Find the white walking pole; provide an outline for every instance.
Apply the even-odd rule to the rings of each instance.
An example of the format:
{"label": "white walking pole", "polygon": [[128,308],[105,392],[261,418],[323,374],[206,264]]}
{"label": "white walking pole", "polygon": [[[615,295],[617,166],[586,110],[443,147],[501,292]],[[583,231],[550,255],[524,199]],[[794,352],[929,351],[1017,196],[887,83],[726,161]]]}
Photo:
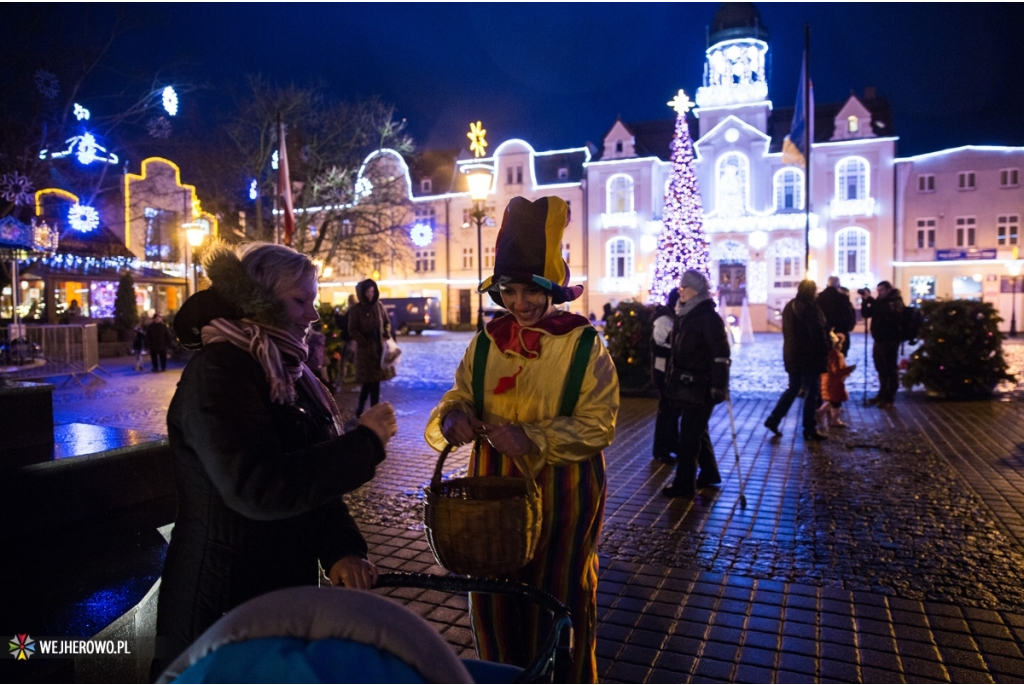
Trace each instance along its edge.
{"label": "white walking pole", "polygon": [[744,484],[736,433],[732,403],[731,402],[731,392],[727,396],[727,401],[730,424],[733,448],[734,449],[736,468],[738,473],[740,494],[739,501],[741,509],[746,509],[746,500],[744,492]]}

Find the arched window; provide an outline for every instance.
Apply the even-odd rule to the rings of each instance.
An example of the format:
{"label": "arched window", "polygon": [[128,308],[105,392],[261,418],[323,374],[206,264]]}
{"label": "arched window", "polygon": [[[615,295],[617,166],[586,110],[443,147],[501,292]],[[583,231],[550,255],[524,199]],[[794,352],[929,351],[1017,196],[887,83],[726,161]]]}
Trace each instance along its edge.
{"label": "arched window", "polygon": [[869,251],[869,232],[863,228],[854,226],[842,229],[836,235],[836,269],[839,274],[863,274],[869,271],[868,259]]}
{"label": "arched window", "polygon": [[717,164],[716,185],[716,210],[719,215],[732,216],[743,214],[747,208],[748,177],[749,164],[746,157],[736,152],[730,152],[720,157]]}
{"label": "arched window", "polygon": [[609,241],[607,245],[607,275],[611,278],[633,278],[633,264],[634,248],[633,241],[627,238],[620,237]]}
{"label": "arched window", "polygon": [[848,157],[837,163],[835,176],[836,180],[835,197],[839,200],[860,200],[868,198],[869,176],[869,165],[866,160],[860,157]]}
{"label": "arched window", "polygon": [[607,213],[624,213],[634,211],[634,183],[632,178],[625,174],[616,174],[609,178],[607,185]]}
{"label": "arched window", "polygon": [[799,210],[804,208],[804,174],[802,170],[790,166],[777,171],[774,177],[775,205],[776,211]]}

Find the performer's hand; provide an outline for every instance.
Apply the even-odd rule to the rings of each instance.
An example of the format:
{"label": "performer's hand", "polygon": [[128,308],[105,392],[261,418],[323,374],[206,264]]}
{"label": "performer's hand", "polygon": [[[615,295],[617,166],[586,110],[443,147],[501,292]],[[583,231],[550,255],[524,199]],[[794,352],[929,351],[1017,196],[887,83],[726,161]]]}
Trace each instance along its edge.
{"label": "performer's hand", "polygon": [[484,435],[490,444],[500,453],[509,456],[524,456],[534,451],[536,446],[529,438],[521,427],[515,424],[506,424],[498,426],[485,425]]}
{"label": "performer's hand", "polygon": [[328,576],[333,586],[337,587],[341,586],[352,589],[372,589],[378,578],[378,571],[373,562],[355,555],[349,555],[338,560],[331,568]]}
{"label": "performer's hand", "polygon": [[443,435],[448,443],[456,447],[474,441],[481,429],[483,424],[474,417],[469,416],[460,410],[453,410],[444,417],[441,428]]}

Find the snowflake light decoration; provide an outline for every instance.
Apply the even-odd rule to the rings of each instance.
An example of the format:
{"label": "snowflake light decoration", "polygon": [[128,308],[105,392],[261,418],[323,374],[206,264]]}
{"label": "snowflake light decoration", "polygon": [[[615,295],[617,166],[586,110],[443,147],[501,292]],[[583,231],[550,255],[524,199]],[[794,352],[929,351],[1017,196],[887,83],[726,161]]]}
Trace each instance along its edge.
{"label": "snowflake light decoration", "polygon": [[162,104],[166,112],[171,116],[176,116],[178,109],[178,97],[172,86],[166,86],[162,92]]}
{"label": "snowflake light decoration", "polygon": [[98,147],[94,136],[89,133],[85,133],[80,138],[77,148],[76,156],[80,164],[87,165],[98,159]]}
{"label": "snowflake light decoration", "polygon": [[256,200],[258,196],[257,180],[253,179],[249,187],[249,200]]}
{"label": "snowflake light decoration", "polygon": [[470,130],[467,135],[471,142],[470,149],[474,154],[474,157],[483,157],[486,153],[487,142],[485,141],[486,130],[482,128],[482,122],[478,121],[475,124],[470,122]]}
{"label": "snowflake light decoration", "polygon": [[373,186],[369,179],[362,177],[357,181],[355,189],[357,196],[362,197],[367,197],[373,192]]}
{"label": "snowflake light decoration", "polygon": [[57,97],[59,90],[59,81],[54,73],[40,69],[35,72],[34,77],[36,88],[43,97],[50,99]]}
{"label": "snowflake light decoration", "polygon": [[692,108],[694,104],[681,88],[671,102],[670,100],[667,104],[675,110],[680,115],[684,115]]}
{"label": "snowflake light decoration", "polygon": [[419,247],[425,247],[431,243],[433,239],[433,229],[427,224],[420,223],[413,226],[410,233],[410,236],[414,244]]}
{"label": "snowflake light decoration", "polygon": [[275,150],[272,155],[271,162],[272,169],[277,170],[279,167],[279,154],[277,150]]}
{"label": "snowflake light decoration", "polygon": [[82,106],[78,103],[74,103],[74,108],[73,113],[77,120],[89,120],[91,115],[90,111],[86,108]]}
{"label": "snowflake light decoration", "polygon": [[12,172],[3,176],[0,180],[0,194],[4,199],[17,205],[27,205],[32,203],[32,195],[34,187],[30,180],[24,175],[18,172]]}
{"label": "snowflake light decoration", "polygon": [[97,210],[90,206],[83,205],[76,203],[71,207],[68,217],[69,223],[72,228],[80,232],[88,232],[96,229],[99,225],[99,216]]}
{"label": "snowflake light decoration", "polygon": [[147,123],[147,130],[149,135],[154,138],[163,139],[168,139],[172,131],[171,123],[162,115],[151,118]]}

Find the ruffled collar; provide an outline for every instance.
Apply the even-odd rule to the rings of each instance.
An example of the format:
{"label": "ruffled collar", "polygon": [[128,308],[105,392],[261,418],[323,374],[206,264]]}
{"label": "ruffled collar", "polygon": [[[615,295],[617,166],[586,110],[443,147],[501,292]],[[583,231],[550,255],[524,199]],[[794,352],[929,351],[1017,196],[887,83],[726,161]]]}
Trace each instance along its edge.
{"label": "ruffled collar", "polygon": [[521,326],[512,314],[507,314],[491,321],[485,327],[486,333],[502,353],[514,353],[526,359],[534,359],[539,357],[541,352],[541,342],[543,335],[563,336],[580,327],[590,325],[590,321],[581,315],[564,312],[560,312],[543,319],[533,326],[527,327]]}

